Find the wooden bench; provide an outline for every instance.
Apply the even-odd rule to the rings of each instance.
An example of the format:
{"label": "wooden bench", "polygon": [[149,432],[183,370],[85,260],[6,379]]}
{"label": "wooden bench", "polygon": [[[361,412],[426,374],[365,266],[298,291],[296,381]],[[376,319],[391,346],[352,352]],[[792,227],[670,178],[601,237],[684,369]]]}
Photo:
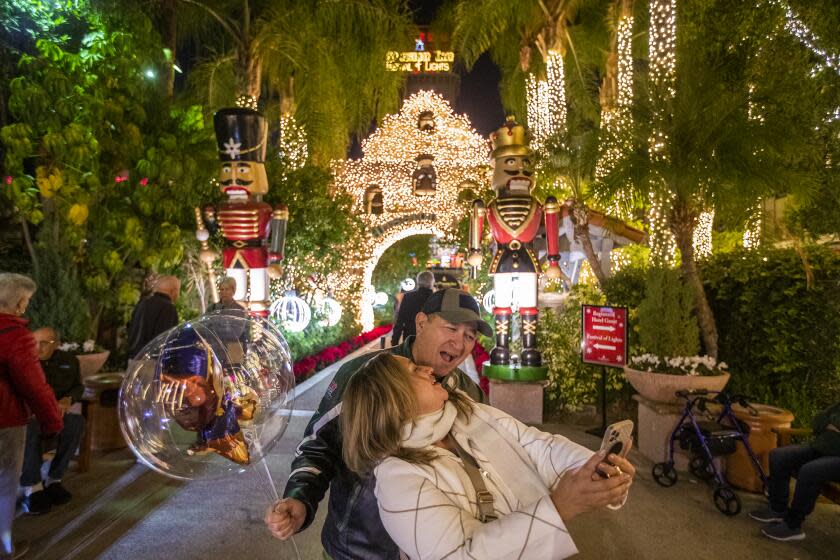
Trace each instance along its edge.
{"label": "wooden bench", "polygon": [[[778,446],[780,447],[791,444],[792,437],[806,437],[812,435],[812,430],[804,428],[786,428],[779,427],[771,429],[778,435]],[[832,482],[825,485],[822,493],[826,498],[840,505],[840,482]]]}

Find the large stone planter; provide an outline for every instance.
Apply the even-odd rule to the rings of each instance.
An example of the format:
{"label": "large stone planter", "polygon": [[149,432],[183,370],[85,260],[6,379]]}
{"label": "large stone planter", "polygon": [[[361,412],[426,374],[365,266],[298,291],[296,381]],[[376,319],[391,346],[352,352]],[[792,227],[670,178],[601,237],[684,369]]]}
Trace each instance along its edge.
{"label": "large stone planter", "polygon": [[[719,391],[724,388],[730,377],[729,373],[718,376],[685,376],[641,371],[625,366],[624,373],[628,381],[639,394],[633,397],[639,404],[637,434],[639,450],[644,456],[654,462],[667,461],[668,444],[672,431],[682,416],[684,403],[675,395],[678,390],[700,390]],[[677,446],[674,458],[677,470],[687,470],[688,458]]]}
{"label": "large stone planter", "polygon": [[625,366],[624,373],[628,381],[639,394],[650,401],[666,403],[676,403],[678,399],[675,393],[680,390],[697,390],[720,391],[725,387],[729,380],[731,374],[727,373],[717,376],[697,376],[675,375],[641,371]]}
{"label": "large stone planter", "polygon": [[82,354],[78,354],[77,357],[80,367],[80,376],[82,380],[95,374],[103,367],[109,356],[110,352],[106,350],[98,353]]}

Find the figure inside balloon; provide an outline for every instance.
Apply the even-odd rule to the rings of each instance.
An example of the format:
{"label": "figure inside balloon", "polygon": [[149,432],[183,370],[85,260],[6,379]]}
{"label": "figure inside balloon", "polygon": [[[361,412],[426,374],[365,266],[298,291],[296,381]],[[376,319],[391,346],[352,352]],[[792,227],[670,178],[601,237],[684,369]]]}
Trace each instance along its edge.
{"label": "figure inside balloon", "polygon": [[259,398],[246,381],[243,372],[236,364],[228,363],[223,364],[217,357],[210,343],[194,329],[187,326],[178,332],[176,336],[166,342],[157,365],[155,376],[157,391],[155,402],[164,409],[165,414],[185,430],[196,432],[196,441],[187,448],[187,454],[193,455],[213,452],[242,465],[250,464],[249,446],[242,429],[250,423],[259,411]]}

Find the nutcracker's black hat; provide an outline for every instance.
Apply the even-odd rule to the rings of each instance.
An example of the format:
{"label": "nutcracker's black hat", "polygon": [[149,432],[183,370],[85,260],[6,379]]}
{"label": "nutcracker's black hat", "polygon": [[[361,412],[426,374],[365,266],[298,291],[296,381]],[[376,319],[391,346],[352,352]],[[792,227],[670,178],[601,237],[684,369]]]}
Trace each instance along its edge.
{"label": "nutcracker's black hat", "polygon": [[214,124],[220,161],[248,161],[260,163],[265,162],[267,131],[267,122],[261,113],[247,108],[226,108],[214,113]]}

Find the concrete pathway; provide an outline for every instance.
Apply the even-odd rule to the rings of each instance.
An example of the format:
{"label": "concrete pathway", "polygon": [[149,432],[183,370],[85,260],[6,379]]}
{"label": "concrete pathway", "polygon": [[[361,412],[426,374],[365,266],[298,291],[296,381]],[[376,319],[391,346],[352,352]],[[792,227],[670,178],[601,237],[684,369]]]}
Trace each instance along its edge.
{"label": "concrete pathway", "polygon": [[[20,516],[15,524],[15,539],[29,539],[33,546],[27,560],[81,559],[146,560],[216,558],[291,560],[299,558],[291,544],[274,540],[265,529],[262,520],[266,507],[273,501],[272,483],[282,493],[294,450],[313,411],[339,365],[333,365],[298,387],[295,414],[283,438],[270,453],[267,464],[273,483],[262,465],[238,477],[186,483],[170,480],[136,464],[127,450],[97,456],[89,473],[68,475],[65,483],[75,497],[69,504],[41,517]],[[660,488],[650,477],[651,463],[635,453],[631,456],[640,473],[625,507],[617,512],[596,512],[580,516],[568,525],[584,559],[687,559],[728,558],[749,560],[838,558],[840,546],[840,506],[821,502],[805,526],[807,540],[795,544],[775,543],[759,535],[760,525],[747,517],[746,512],[762,503],[758,497],[741,492],[745,512],[731,519],[714,509],[710,488],[683,475],[673,488]],[[320,534],[325,509],[321,507],[312,527],[295,538],[301,560],[321,559]],[[600,441],[573,426],[548,425],[542,428],[561,434],[595,450]]]}

